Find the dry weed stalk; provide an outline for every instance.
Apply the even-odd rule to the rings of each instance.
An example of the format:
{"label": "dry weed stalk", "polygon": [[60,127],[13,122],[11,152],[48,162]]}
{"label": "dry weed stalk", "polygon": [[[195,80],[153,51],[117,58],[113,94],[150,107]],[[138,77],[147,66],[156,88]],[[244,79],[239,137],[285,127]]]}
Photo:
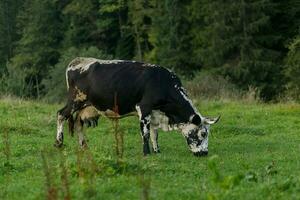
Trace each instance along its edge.
{"label": "dry weed stalk", "polygon": [[143,172],[142,175],[140,177],[140,182],[142,191],[141,192],[141,200],[149,200],[150,198],[150,194],[151,180],[149,179],[145,179],[145,175]]}
{"label": "dry weed stalk", "polygon": [[117,93],[115,93],[114,98],[114,106],[113,110],[115,114],[115,116],[113,119],[113,129],[115,141],[115,150],[117,158],[117,163],[119,164],[122,162],[124,150],[124,140],[123,133],[120,129],[119,122],[119,117],[118,119],[119,113],[119,108],[117,102]]}
{"label": "dry weed stalk", "polygon": [[52,179],[50,165],[49,167],[47,156],[45,151],[41,151],[42,163],[45,176],[46,179],[45,180],[46,190],[47,188],[46,199],[49,200],[57,200],[58,198],[58,194],[57,189],[54,184]]}
{"label": "dry weed stalk", "polygon": [[81,183],[84,187],[85,192],[84,192],[86,197],[88,198],[92,197],[96,195],[96,190],[94,187],[95,180],[94,180],[98,170],[97,171],[97,166],[89,149],[85,149],[84,151],[81,149],[80,148],[77,152],[77,160],[76,164],[77,164],[78,175]]}
{"label": "dry weed stalk", "polygon": [[60,162],[61,174],[61,179],[63,188],[62,188],[63,190],[64,200],[71,200],[71,196],[69,186],[68,175],[68,171],[66,165],[66,160],[63,154],[61,154]]}

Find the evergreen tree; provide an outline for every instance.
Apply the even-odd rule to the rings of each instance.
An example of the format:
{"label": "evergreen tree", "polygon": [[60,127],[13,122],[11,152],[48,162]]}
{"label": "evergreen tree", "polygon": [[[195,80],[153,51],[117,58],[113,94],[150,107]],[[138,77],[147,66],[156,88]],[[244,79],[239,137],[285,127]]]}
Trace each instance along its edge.
{"label": "evergreen tree", "polygon": [[98,16],[98,0],[70,0],[65,6],[63,10],[64,19],[67,29],[65,33],[64,44],[64,48],[74,47],[79,48],[77,47],[97,46],[97,44],[99,41],[100,34],[98,33],[97,24],[96,24]]}
{"label": "evergreen tree", "polygon": [[128,24],[126,27],[131,34],[134,39],[135,47],[135,59],[141,61],[145,59],[145,54],[150,51],[152,47],[150,43],[149,42],[149,32],[151,24],[151,20],[150,16],[151,12],[152,2],[148,0],[130,0],[132,1],[128,1]]}
{"label": "evergreen tree", "polygon": [[17,17],[19,7],[22,5],[22,1],[18,0],[0,0],[0,76],[5,70],[6,63],[10,60],[10,58],[13,56],[14,44],[18,37],[16,29],[16,15]]}
{"label": "evergreen tree", "polygon": [[20,31],[21,38],[16,44],[15,54],[8,67],[14,68],[15,73],[25,73],[25,83],[27,90],[23,91],[25,96],[29,96],[40,97],[43,86],[40,85],[41,81],[47,74],[49,69],[52,65],[56,64],[59,57],[59,46],[62,39],[62,34],[60,14],[59,10],[57,8],[58,5],[56,1],[48,0],[41,1],[37,0],[29,0],[24,3],[24,8],[20,14],[18,20],[18,28]]}
{"label": "evergreen tree", "polygon": [[298,36],[298,37],[294,39],[294,40],[289,46],[289,51],[286,60],[285,71],[287,79],[287,87],[289,95],[294,98],[298,100],[300,100],[300,32]]}
{"label": "evergreen tree", "polygon": [[112,55],[119,59],[132,59],[134,56],[134,38],[131,32],[127,29],[128,19],[128,6],[126,0],[117,0],[119,1],[111,0],[99,0],[99,19],[97,22],[97,26],[101,35],[101,41],[103,41],[103,46],[107,46],[107,52]]}
{"label": "evergreen tree", "polygon": [[152,3],[153,7],[152,11],[151,16],[152,23],[151,28],[149,35],[149,40],[153,47],[153,49],[147,54],[147,59],[153,62],[161,64],[163,66],[176,69],[182,72],[190,72],[194,65],[191,58],[191,39],[190,30],[191,26],[187,17],[188,15],[188,11],[187,6],[191,1],[177,0],[164,0],[166,1],[153,0]]}
{"label": "evergreen tree", "polygon": [[[213,0],[213,1],[203,0],[192,7],[196,9],[200,7],[201,9],[198,16],[203,24],[203,28],[198,27],[193,31],[194,37],[194,55],[199,57],[199,61],[207,68],[218,68],[225,76],[229,76],[232,80],[242,88],[246,89],[250,86],[257,87],[261,92],[261,96],[266,99],[274,97],[279,90],[282,83],[279,78],[281,71],[281,62],[280,64],[281,53],[274,48],[274,45],[278,43],[278,36],[274,32],[270,22],[271,17],[275,13],[271,13],[276,5],[269,0],[258,0],[220,1]],[[195,9],[193,13],[198,13]]]}

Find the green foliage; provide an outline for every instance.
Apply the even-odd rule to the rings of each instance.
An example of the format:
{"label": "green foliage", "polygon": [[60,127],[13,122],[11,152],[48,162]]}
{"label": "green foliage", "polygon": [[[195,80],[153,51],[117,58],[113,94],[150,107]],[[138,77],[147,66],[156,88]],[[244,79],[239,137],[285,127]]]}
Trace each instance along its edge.
{"label": "green foliage", "polygon": [[[59,13],[56,9],[56,2],[49,0],[43,1],[41,2],[37,0],[29,1],[24,2],[26,7],[20,14],[18,27],[20,28],[22,38],[18,41],[15,48],[16,53],[12,59],[10,65],[7,66],[9,72],[15,71],[20,72],[21,70],[25,77],[25,79],[19,81],[25,81],[21,84],[27,86],[23,88],[22,96],[36,97],[38,98],[42,95],[39,91],[44,87],[40,84],[42,79],[48,72],[50,66],[56,63],[59,56],[58,45],[61,39],[62,29],[58,28],[62,25],[59,21]],[[7,78],[10,82],[15,80],[13,74],[9,73]],[[17,93],[12,93],[15,95],[21,95]]]}
{"label": "green foliage", "polygon": [[198,65],[194,66],[191,56],[191,40],[190,31],[191,27],[189,22],[187,18],[188,14],[187,6],[191,1],[176,0],[174,1],[169,0],[163,1],[156,0],[154,4],[155,6],[151,13],[151,17],[152,23],[151,30],[149,34],[149,42],[153,45],[153,49],[148,53],[147,59],[160,64],[163,66],[175,69],[182,72],[190,72],[191,69],[198,67]]}
{"label": "green foliage", "polygon": [[152,11],[154,11],[153,7],[154,1],[134,0],[130,1],[129,0],[127,4],[128,6],[128,21],[127,26],[123,26],[123,29],[127,30],[130,32],[134,39],[135,44],[134,57],[135,60],[141,61],[145,60],[146,53],[148,53],[152,47],[148,39],[151,26],[151,17]]}
{"label": "green foliage", "polygon": [[64,7],[62,11],[64,15],[64,19],[67,20],[65,24],[66,28],[64,40],[64,45],[67,49],[67,47],[73,47],[78,48],[84,46],[86,47],[91,46],[96,46],[97,42],[99,36],[96,24],[97,23],[98,11],[97,1],[93,0],[72,0]]}
{"label": "green foliage", "polygon": [[[221,199],[227,196],[228,196],[229,192],[231,192],[234,187],[237,187],[244,178],[244,175],[240,174],[234,175],[225,176],[221,174],[220,170],[218,168],[218,156],[215,155],[215,156],[210,157],[208,163],[208,167],[211,173],[212,173],[211,180],[213,184],[213,185],[218,186],[214,189],[218,191],[216,192],[208,192],[207,197],[207,199]],[[217,190],[222,190],[220,191]]]}
{"label": "green foliage", "polygon": [[216,99],[241,99],[243,95],[243,92],[237,88],[237,86],[232,83],[228,80],[221,76],[208,71],[202,71],[200,72],[194,74],[196,75],[192,78],[194,79],[186,80],[184,84],[190,95],[195,98]]}
{"label": "green foliage", "polygon": [[285,70],[288,81],[287,87],[288,89],[289,94],[293,97],[298,100],[300,99],[300,37],[297,37],[289,46],[289,51],[286,59],[286,63]]}
{"label": "green foliage", "polygon": [[[278,37],[270,25],[272,17],[277,13],[274,10],[276,4],[269,0],[250,1],[246,0],[236,1],[211,1],[203,0],[193,2],[191,8],[192,14],[191,18],[192,22],[195,27],[192,32],[194,55],[205,68],[218,68],[220,73],[229,78],[241,88],[246,89],[250,86],[257,87],[261,92],[262,97],[266,99],[274,97],[280,90],[282,83],[279,78],[281,70],[279,59],[282,54],[273,47],[277,45]],[[203,26],[196,26],[200,23]]]}
{"label": "green foliage", "polygon": [[20,97],[25,97],[30,94],[26,93],[29,91],[30,84],[26,84],[26,75],[27,69],[21,69],[11,65],[11,63],[9,63],[8,66],[7,71],[1,79],[1,83],[0,88],[1,93],[5,95],[12,95]]}
{"label": "green foliage", "polygon": [[51,102],[61,102],[66,99],[67,91],[66,84],[61,84],[66,82],[65,78],[66,69],[68,65],[74,58],[79,57],[95,57],[101,59],[111,59],[112,57],[108,55],[105,54],[97,48],[96,47],[82,48],[76,48],[72,47],[64,51],[64,53],[59,60],[59,61],[49,72],[49,74],[45,80],[44,78],[43,85],[45,85],[45,90],[46,94],[44,98],[46,101]]}
{"label": "green foliage", "polygon": [[0,3],[0,76],[4,73],[6,69],[5,65],[10,59],[13,55],[14,51],[13,53],[14,42],[18,37],[16,25],[16,17],[18,14],[19,8],[22,6],[23,2],[19,0],[1,0]]}

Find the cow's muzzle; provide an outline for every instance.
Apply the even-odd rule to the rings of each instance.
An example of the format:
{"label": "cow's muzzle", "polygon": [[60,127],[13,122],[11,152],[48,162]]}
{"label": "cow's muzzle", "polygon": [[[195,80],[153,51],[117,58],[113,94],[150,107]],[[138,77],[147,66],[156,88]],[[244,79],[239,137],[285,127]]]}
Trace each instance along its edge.
{"label": "cow's muzzle", "polygon": [[208,155],[208,151],[201,151],[199,152],[194,152],[193,154],[196,156],[207,156]]}

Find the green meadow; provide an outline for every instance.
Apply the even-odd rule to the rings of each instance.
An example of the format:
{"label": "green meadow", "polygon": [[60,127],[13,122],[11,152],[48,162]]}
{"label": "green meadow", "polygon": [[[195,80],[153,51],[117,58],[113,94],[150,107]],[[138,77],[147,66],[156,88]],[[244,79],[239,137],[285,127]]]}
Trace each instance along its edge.
{"label": "green meadow", "polygon": [[84,150],[79,148],[76,135],[71,137],[65,124],[64,139],[65,146],[61,149],[53,147],[56,131],[56,113],[63,105],[11,99],[1,99],[0,104],[0,132],[1,136],[0,149],[0,199],[146,199],[286,199],[300,199],[300,105],[291,103],[283,104],[271,104],[224,101],[196,101],[197,107],[202,115],[209,116],[221,115],[221,120],[215,125],[211,127],[211,134],[209,140],[209,155],[205,157],[196,157],[189,151],[184,138],[177,132],[159,132],[160,154],[152,154],[146,157],[142,156],[142,145],[139,130],[138,118],[132,117],[120,120],[118,134],[123,134],[123,146],[121,141],[118,147],[123,152],[123,156],[117,156],[114,122],[104,118],[100,118],[98,127],[86,129],[86,136],[88,140],[88,148]]}

